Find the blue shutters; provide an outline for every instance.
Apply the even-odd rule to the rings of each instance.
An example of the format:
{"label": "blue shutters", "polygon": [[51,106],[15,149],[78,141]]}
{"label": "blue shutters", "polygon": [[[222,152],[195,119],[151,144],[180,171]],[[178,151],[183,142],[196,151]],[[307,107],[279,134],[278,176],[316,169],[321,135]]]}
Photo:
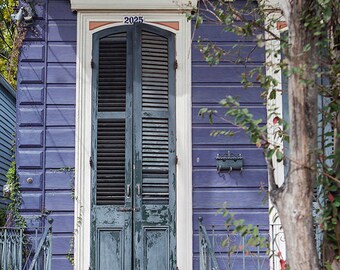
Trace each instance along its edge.
{"label": "blue shutters", "polygon": [[94,34],[93,47],[93,120],[92,171],[93,175],[92,186],[93,187],[91,217],[91,235],[92,239],[91,254],[91,269],[105,270],[110,269],[133,269],[131,263],[132,252],[131,248],[132,238],[132,217],[131,212],[125,210],[132,208],[132,199],[126,191],[127,187],[131,186],[132,180],[132,132],[131,105],[131,78],[128,66],[132,60],[130,56],[133,49],[129,43],[132,35],[126,27],[122,29],[110,29]]}
{"label": "blue shutters", "polygon": [[175,246],[175,107],[174,35],[166,31],[142,24],[137,24],[104,30],[94,35],[93,52],[93,94],[94,98],[93,115],[93,169],[92,230],[92,245],[91,254],[92,268],[101,270],[112,269],[176,269]]}
{"label": "blue shutters", "polygon": [[138,38],[136,42],[142,46],[136,52],[140,69],[136,71],[137,84],[135,89],[141,102],[137,102],[134,110],[135,116],[134,129],[142,131],[135,138],[135,161],[136,167],[135,180],[140,189],[140,195],[135,197],[135,205],[142,210],[135,213],[134,225],[136,229],[135,236],[136,241],[135,248],[136,257],[135,262],[136,269],[176,269],[175,242],[175,162],[176,158],[175,149],[175,81],[174,68],[175,64],[174,49],[174,36],[170,33],[142,25],[137,25]]}

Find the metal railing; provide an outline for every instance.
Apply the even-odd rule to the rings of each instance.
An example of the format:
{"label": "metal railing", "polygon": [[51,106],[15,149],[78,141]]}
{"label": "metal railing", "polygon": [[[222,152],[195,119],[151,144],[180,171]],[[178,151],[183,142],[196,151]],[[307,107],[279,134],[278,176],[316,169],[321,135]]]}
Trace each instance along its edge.
{"label": "metal railing", "polygon": [[32,232],[26,234],[23,228],[7,228],[9,227],[0,228],[0,270],[51,270],[52,248],[52,227],[53,219],[50,219],[45,227],[43,232],[41,234],[41,228],[34,228]]}
{"label": "metal railing", "polygon": [[[267,252],[267,248],[258,246],[248,246],[247,243],[252,236],[247,234],[243,235],[240,233],[235,233],[231,228],[223,227],[220,229],[216,230],[215,226],[209,226],[208,233],[206,227],[203,223],[203,218],[199,216],[199,256],[200,270],[268,270],[270,267],[270,256]],[[267,243],[271,244],[272,239],[267,231],[260,232],[259,237],[268,239]]]}
{"label": "metal railing", "polygon": [[220,270],[215,256],[215,252],[213,246],[211,245],[209,237],[205,227],[203,224],[203,218],[199,216],[199,242],[200,262],[200,270]]}
{"label": "metal railing", "polygon": [[23,250],[23,244],[24,236],[23,229],[17,228],[0,228],[0,253],[1,259],[0,270],[21,270],[23,263],[23,256],[22,258]]}

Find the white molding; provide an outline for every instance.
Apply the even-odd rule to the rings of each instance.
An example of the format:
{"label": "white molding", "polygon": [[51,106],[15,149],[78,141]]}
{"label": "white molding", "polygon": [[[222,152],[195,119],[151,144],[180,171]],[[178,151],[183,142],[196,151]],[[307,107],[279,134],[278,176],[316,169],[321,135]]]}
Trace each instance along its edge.
{"label": "white molding", "polygon": [[[280,40],[273,40],[271,36],[266,32],[265,36],[266,42],[265,46],[266,50],[266,75],[271,76],[278,82],[277,89],[282,89],[282,77],[281,70],[277,71],[278,65],[281,60],[281,55],[277,55],[274,51],[280,48]],[[282,140],[274,136],[275,130],[283,127],[273,123],[273,115],[271,115],[271,110],[275,108],[277,113],[280,118],[283,118],[283,105],[282,92],[277,92],[275,100],[267,100],[267,129],[269,141],[277,145],[283,150],[283,144]],[[270,231],[270,236],[275,236],[275,243],[270,240],[270,249],[277,255],[279,251],[282,257],[286,260],[286,250],[280,219],[276,217],[278,214],[276,208],[274,208],[269,215]],[[277,162],[275,158],[273,158],[273,164],[275,181],[278,186],[281,186],[284,182],[284,165],[283,161]],[[272,256],[270,259],[270,270],[276,270],[281,269],[279,258],[278,256]],[[270,20],[280,18],[283,16],[278,12],[270,12],[267,16],[267,25]],[[280,37],[280,31],[276,26],[271,28],[271,32]],[[269,208],[273,207],[273,205],[269,199]],[[270,94],[271,89],[269,91]]]}
{"label": "white molding", "polygon": [[74,10],[135,10],[158,10],[156,11],[165,10],[177,10],[184,9],[189,10],[193,7],[197,5],[197,0],[187,1],[189,0],[176,0],[178,1],[170,0],[141,0],[137,1],[133,0],[127,0],[123,1],[119,0],[99,0],[95,1],[91,0],[70,0],[71,4],[71,8]]}
{"label": "white molding", "polygon": [[[92,37],[95,32],[114,26],[119,26],[123,23],[114,23],[105,25],[90,31],[89,27],[90,21],[101,22],[122,22],[123,16],[136,15],[144,16],[145,23],[154,24],[158,22],[178,22],[179,31],[157,24],[158,27],[174,32],[176,36],[176,56],[178,63],[178,68],[176,72],[176,118],[177,154],[178,158],[176,187],[177,205],[177,264],[180,270],[192,270],[192,169],[191,114],[191,24],[187,21],[185,14],[160,12],[133,12],[129,11],[123,12],[84,12],[78,11],[77,41],[76,118],[76,157],[75,180],[75,226],[76,230],[75,237],[75,270],[82,270],[89,269],[90,263],[90,242],[91,182],[91,170],[89,162],[91,154],[91,139],[92,134],[91,119],[91,89],[92,71],[90,66],[92,50]],[[80,224],[77,223],[80,216],[82,220]]]}

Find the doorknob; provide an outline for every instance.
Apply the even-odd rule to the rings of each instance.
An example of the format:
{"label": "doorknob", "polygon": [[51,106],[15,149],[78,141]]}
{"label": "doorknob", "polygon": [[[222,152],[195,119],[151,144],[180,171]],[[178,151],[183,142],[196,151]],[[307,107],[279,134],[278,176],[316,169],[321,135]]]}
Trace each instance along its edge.
{"label": "doorknob", "polygon": [[126,197],[129,198],[130,197],[131,185],[129,184],[127,184],[126,191]]}
{"label": "doorknob", "polygon": [[141,196],[141,188],[140,184],[138,184],[136,185],[137,189],[137,196]]}

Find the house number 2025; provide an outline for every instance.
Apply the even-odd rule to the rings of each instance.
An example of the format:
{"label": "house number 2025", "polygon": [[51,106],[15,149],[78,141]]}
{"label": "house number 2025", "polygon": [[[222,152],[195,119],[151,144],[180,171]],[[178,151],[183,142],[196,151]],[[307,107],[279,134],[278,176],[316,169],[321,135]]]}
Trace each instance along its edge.
{"label": "house number 2025", "polygon": [[144,21],[144,17],[142,16],[125,16],[123,20],[124,24],[130,24],[139,23],[143,23]]}

